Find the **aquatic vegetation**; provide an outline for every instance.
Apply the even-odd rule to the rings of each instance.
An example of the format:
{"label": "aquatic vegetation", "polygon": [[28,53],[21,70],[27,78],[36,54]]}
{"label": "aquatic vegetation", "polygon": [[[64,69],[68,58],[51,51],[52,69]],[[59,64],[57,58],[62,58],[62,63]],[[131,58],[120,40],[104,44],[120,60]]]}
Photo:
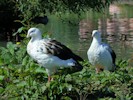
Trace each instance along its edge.
{"label": "aquatic vegetation", "polygon": [[0,99],[7,100],[13,99],[16,100],[34,99],[37,100],[37,99],[44,100],[50,99],[51,100],[88,100],[97,100],[95,99],[102,100],[132,100],[133,98],[133,67],[129,65],[128,66],[128,61],[121,60],[117,61],[117,65],[119,66],[114,72],[104,71],[98,74],[95,73],[95,67],[91,66],[88,62],[88,61],[81,62],[81,63],[84,67],[82,71],[74,73],[71,73],[71,69],[60,70],[54,75],[53,76],[54,80],[49,83],[47,81],[47,76],[46,72],[44,68],[38,66],[38,64],[31,59],[26,53],[26,47],[22,44],[14,44],[10,42],[9,42],[6,47],[0,47]]}

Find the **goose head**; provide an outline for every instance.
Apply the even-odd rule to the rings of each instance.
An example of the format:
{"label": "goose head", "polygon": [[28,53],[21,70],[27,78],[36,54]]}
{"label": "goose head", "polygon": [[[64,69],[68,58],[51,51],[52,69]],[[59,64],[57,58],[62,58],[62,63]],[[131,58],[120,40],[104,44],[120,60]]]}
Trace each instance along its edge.
{"label": "goose head", "polygon": [[38,38],[36,37],[40,38],[42,34],[40,30],[37,28],[31,28],[28,30],[27,37],[27,38],[31,37],[32,38]]}

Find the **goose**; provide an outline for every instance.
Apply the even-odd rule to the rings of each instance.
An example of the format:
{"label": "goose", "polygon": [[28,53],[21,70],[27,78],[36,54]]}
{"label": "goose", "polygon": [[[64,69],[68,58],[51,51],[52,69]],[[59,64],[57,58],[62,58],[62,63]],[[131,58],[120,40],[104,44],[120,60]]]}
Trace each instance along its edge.
{"label": "goose", "polygon": [[44,38],[43,40],[42,36],[42,32],[37,28],[35,27],[28,29],[27,38],[31,37],[29,38],[31,38],[27,45],[27,52],[31,58],[35,60],[39,65],[45,68],[48,75],[48,82],[50,82],[52,78],[51,79],[51,75],[53,75],[58,69],[59,68],[68,68],[73,67],[71,68],[75,70],[75,72],[80,71],[84,68],[83,67],[78,61],[83,61],[83,59],[79,56],[75,54],[67,47],[61,43],[57,41],[54,39],[48,38]]}
{"label": "goose", "polygon": [[94,66],[96,67],[96,73],[98,73],[103,70],[106,70],[111,71],[115,70],[116,66],[115,62],[116,58],[116,54],[115,53],[112,49],[108,44],[102,42],[101,35],[101,33],[97,30],[93,30],[92,35],[93,39],[89,49],[88,49],[87,53],[89,62]]}

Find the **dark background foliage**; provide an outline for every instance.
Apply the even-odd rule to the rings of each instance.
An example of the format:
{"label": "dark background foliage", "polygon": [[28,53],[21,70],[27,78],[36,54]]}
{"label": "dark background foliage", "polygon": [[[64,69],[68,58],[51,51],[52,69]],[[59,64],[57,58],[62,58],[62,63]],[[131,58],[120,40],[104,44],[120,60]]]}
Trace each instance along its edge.
{"label": "dark background foliage", "polygon": [[[49,13],[49,14],[53,14],[58,12],[62,12],[63,13],[68,12],[80,14],[80,12],[85,11],[89,9],[92,9],[98,11],[102,11],[102,8],[104,8],[108,6],[114,1],[117,1],[115,0],[1,0],[0,3],[0,34],[6,34],[3,36],[6,37],[5,35],[7,35],[12,36],[10,35],[20,27],[24,25],[32,24],[30,22],[35,20],[32,20],[36,17],[41,16],[43,17]],[[5,38],[0,38],[3,39]]]}

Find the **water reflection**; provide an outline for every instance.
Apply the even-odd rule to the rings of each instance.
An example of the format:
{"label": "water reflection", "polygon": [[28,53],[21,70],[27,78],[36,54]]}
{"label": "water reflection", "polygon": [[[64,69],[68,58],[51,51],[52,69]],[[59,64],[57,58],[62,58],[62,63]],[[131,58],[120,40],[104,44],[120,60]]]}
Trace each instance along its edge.
{"label": "water reflection", "polygon": [[112,17],[117,18],[118,18],[121,13],[121,10],[119,6],[117,5],[110,5],[109,10],[110,15],[112,15]]}
{"label": "water reflection", "polygon": [[91,20],[83,19],[85,20],[81,20],[79,24],[79,33],[78,31],[79,35],[80,38],[78,39],[83,40],[87,40],[89,37],[89,33],[91,33],[93,29],[93,21]]}

